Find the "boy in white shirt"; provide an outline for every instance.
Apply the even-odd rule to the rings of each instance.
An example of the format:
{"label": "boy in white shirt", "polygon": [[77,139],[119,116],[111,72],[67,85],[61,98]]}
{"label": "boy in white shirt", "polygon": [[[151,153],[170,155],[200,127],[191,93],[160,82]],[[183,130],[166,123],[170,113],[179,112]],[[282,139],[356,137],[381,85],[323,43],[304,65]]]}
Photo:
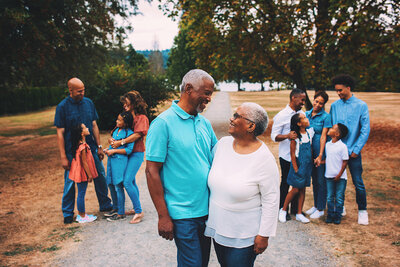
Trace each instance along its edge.
{"label": "boy in white shirt", "polygon": [[325,174],[327,185],[327,199],[328,213],[326,223],[331,223],[340,224],[341,222],[345,196],[345,192],[347,181],[346,167],[348,163],[349,157],[347,146],[340,140],[348,134],[348,128],[344,125],[340,123],[334,125],[329,130],[327,134],[333,139],[326,144],[326,169]]}

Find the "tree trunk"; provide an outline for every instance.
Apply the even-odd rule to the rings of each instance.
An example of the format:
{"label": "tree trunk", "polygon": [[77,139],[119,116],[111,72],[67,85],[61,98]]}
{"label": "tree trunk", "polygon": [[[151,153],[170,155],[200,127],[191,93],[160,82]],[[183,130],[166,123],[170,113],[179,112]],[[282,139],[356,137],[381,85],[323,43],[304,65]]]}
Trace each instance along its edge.
{"label": "tree trunk", "polygon": [[243,91],[245,90],[241,89],[240,84],[241,86],[241,80],[240,79],[236,81],[238,86],[238,91]]}
{"label": "tree trunk", "polygon": [[261,83],[261,91],[265,91],[265,89],[262,81]]}

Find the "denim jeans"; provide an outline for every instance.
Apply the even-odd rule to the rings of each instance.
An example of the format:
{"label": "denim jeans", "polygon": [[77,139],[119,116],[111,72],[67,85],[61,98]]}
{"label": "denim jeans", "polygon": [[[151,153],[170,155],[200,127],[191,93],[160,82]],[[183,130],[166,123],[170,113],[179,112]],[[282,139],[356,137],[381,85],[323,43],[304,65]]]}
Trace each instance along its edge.
{"label": "denim jeans", "polygon": [[314,207],[315,207],[320,211],[324,210],[326,207],[327,196],[326,187],[325,168],[325,164],[322,164],[318,167],[313,166],[312,177],[313,191],[314,203]]}
{"label": "denim jeans", "polygon": [[333,218],[341,218],[342,215],[345,197],[345,192],[347,181],[348,180],[343,179],[339,179],[339,181],[335,182],[332,177],[328,179],[326,179],[327,191],[327,199],[328,213],[328,217]]}
{"label": "denim jeans", "polygon": [[228,247],[221,245],[214,241],[213,240],[214,247],[217,255],[218,261],[222,267],[254,267],[254,262],[257,256],[254,251],[254,245],[248,247],[242,248],[238,248]]}
{"label": "denim jeans", "polygon": [[[280,157],[279,159],[281,168],[281,174],[280,195],[280,204],[279,208],[282,208],[289,190],[289,186],[287,182],[287,178],[289,173],[291,162],[287,161]],[[296,195],[293,199],[291,203],[291,207],[290,212],[291,214],[295,214],[297,213],[298,205],[298,195]]]}
{"label": "denim jeans", "polygon": [[87,188],[88,182],[80,182],[82,183],[77,183],[78,192],[77,203],[77,208],[79,212],[85,213],[85,196]]}
{"label": "denim jeans", "polygon": [[202,216],[204,217],[185,219],[173,220],[174,228],[174,237],[175,243],[177,247],[177,255],[178,267],[195,267],[208,266],[208,263],[210,254],[211,238],[204,236],[205,222],[208,216]]}
{"label": "denim jeans", "polygon": [[112,184],[110,184],[108,185],[112,201],[112,209],[114,210],[118,210],[118,199],[116,190],[114,185]]}
{"label": "denim jeans", "polygon": [[[111,201],[108,196],[108,192],[107,185],[105,179],[105,172],[104,167],[101,161],[100,161],[96,152],[92,152],[98,174],[100,175],[93,180],[95,188],[96,194],[99,204],[100,212],[112,208]],[[69,170],[64,171],[64,187],[62,199],[62,208],[63,216],[65,217],[74,216],[75,196],[75,183],[69,179]]]}
{"label": "denim jeans", "polygon": [[112,202],[113,203],[112,208],[113,210],[117,210],[119,215],[124,215],[125,213],[125,194],[123,186],[123,183],[121,183],[117,185],[109,184],[108,186],[111,194]]}
{"label": "denim jeans", "polygon": [[141,213],[142,211],[141,204],[139,198],[139,191],[138,186],[137,186],[135,177],[143,161],[144,157],[144,152],[133,152],[129,157],[127,166],[125,172],[123,183],[129,197],[130,197],[135,213]]}
{"label": "denim jeans", "polygon": [[351,174],[353,183],[355,187],[356,193],[356,201],[358,205],[358,210],[366,210],[367,208],[366,192],[362,177],[363,168],[362,167],[362,161],[361,154],[356,158],[350,158],[348,162],[349,169]]}

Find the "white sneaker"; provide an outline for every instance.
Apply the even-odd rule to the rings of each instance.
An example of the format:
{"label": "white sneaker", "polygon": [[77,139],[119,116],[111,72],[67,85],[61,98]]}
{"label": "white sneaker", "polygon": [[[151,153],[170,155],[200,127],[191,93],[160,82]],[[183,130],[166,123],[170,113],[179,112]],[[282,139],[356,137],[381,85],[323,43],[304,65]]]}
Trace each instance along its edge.
{"label": "white sneaker", "polygon": [[316,211],[317,211],[317,208],[315,207],[313,207],[311,208],[305,212],[307,215],[311,215],[312,214]]}
{"label": "white sneaker", "polygon": [[296,214],[296,220],[301,222],[304,223],[308,223],[311,221],[302,214]]}
{"label": "white sneaker", "polygon": [[324,211],[321,211],[317,210],[309,216],[311,217],[309,218],[313,219],[317,219],[324,215]]}
{"label": "white sneaker", "polygon": [[345,206],[343,206],[343,208],[342,217],[343,217],[347,214],[346,211]]}
{"label": "white sneaker", "polygon": [[281,208],[279,211],[279,221],[283,223],[287,222],[286,221],[286,219],[287,211],[285,211]]}
{"label": "white sneaker", "polygon": [[366,210],[359,210],[358,215],[358,224],[363,225],[368,225],[368,214]]}

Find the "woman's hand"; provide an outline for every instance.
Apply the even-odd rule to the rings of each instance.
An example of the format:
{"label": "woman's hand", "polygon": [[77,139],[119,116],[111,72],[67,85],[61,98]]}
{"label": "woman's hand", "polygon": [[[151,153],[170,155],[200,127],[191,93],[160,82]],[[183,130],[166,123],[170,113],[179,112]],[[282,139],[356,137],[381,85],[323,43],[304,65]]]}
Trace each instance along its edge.
{"label": "woman's hand", "polygon": [[121,146],[121,140],[117,141],[118,140],[114,140],[111,144],[112,148],[116,149],[117,148]]}
{"label": "woman's hand", "polygon": [[314,161],[315,166],[318,167],[321,165],[322,160],[322,156],[320,154]]}
{"label": "woman's hand", "polygon": [[258,235],[255,237],[254,244],[254,251],[256,254],[260,254],[264,252],[267,249],[268,245],[268,241],[269,237],[265,237]]}
{"label": "woman's hand", "polygon": [[111,145],[115,140],[115,138],[114,140],[111,136],[108,140],[108,144]]}
{"label": "woman's hand", "polygon": [[114,154],[115,154],[115,150],[113,149],[104,149],[104,153],[108,156],[110,156]]}

